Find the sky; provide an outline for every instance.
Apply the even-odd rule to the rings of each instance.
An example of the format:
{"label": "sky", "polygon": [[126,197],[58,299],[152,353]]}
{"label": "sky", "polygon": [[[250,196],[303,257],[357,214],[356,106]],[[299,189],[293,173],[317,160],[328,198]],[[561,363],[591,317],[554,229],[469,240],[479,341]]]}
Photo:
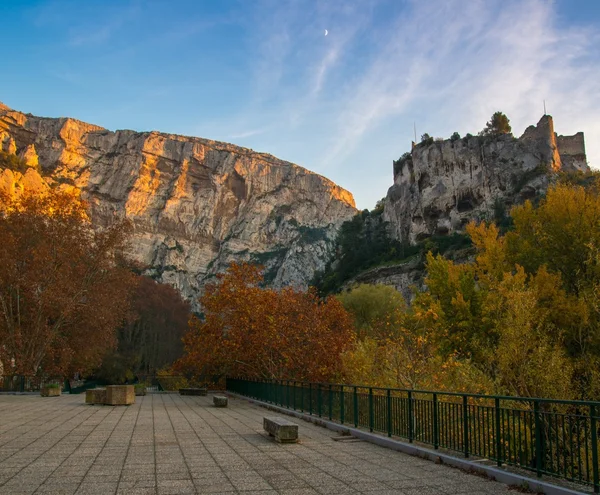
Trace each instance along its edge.
{"label": "sky", "polygon": [[105,0],[101,2],[55,0],[37,1],[0,1],[2,61],[0,101],[17,110],[48,117],[68,116],[111,129],[155,130],[220,140],[268,153],[300,165],[325,176],[352,192],[360,209],[373,208],[393,183],[392,161],[409,151],[414,132],[448,138],[453,132],[477,134],[497,109],[507,114],[517,136],[542,116],[544,99],[559,135],[585,131],[588,160],[592,167],[600,169],[600,0],[209,0]]}

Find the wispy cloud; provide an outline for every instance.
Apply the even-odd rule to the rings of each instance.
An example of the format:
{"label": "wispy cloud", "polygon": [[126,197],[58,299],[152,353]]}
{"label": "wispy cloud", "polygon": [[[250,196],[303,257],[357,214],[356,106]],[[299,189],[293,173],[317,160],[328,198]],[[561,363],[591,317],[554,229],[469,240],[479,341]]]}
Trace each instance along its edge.
{"label": "wispy cloud", "polygon": [[[559,25],[554,3],[545,0],[505,1],[474,0],[467,3],[460,0],[420,2],[415,0],[394,11],[394,18],[373,19],[379,6],[389,7],[389,2],[371,2],[366,12],[364,2],[337,4],[330,9],[314,10],[314,3],[283,4],[261,23],[260,31],[268,34],[255,54],[259,63],[253,80],[256,90],[253,105],[238,114],[239,121],[250,119],[261,128],[261,116],[278,123],[260,137],[267,141],[271,131],[281,140],[301,134],[314,148],[309,165],[337,181],[351,163],[357,166],[374,139],[396,138],[401,131],[406,143],[397,143],[398,154],[408,150],[414,120],[420,132],[443,136],[455,131],[476,133],[493,112],[500,109],[510,116],[516,134],[542,116],[542,99],[547,101],[549,112],[554,114],[557,131],[565,134],[586,130],[588,154],[592,165],[600,166],[600,123],[596,115],[600,102],[600,60],[595,50],[600,40],[600,30],[596,28],[576,28]],[[372,159],[384,160],[372,149]],[[325,28],[330,29],[330,36],[322,37]],[[382,196],[380,192],[369,193],[374,197]]]}
{"label": "wispy cloud", "polygon": [[100,18],[89,21],[82,25],[71,27],[68,31],[68,42],[71,46],[78,47],[86,45],[94,45],[103,44],[109,41],[113,35],[129,21],[137,16],[141,13],[141,8],[138,1],[134,1],[125,5],[121,5],[118,9],[105,9],[106,14]]}
{"label": "wispy cloud", "polygon": [[242,139],[257,135],[262,134],[268,129],[264,128],[261,128],[259,129],[252,129],[244,131],[231,134],[226,138],[229,139],[234,140],[237,139]]}

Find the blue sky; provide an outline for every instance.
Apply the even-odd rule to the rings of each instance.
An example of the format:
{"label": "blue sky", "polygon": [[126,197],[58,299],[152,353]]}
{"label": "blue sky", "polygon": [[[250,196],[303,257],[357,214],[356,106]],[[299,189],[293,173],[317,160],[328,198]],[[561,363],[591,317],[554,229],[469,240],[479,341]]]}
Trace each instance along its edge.
{"label": "blue sky", "polygon": [[273,154],[324,175],[354,193],[359,208],[372,208],[392,184],[392,160],[409,150],[415,121],[418,135],[426,132],[437,137],[478,132],[495,110],[505,111],[517,136],[542,116],[544,98],[559,135],[585,131],[589,164],[600,169],[600,0],[414,0],[313,0],[111,1],[0,1],[2,64],[0,101],[18,110],[44,116],[70,116],[112,129],[155,130],[222,140]]}

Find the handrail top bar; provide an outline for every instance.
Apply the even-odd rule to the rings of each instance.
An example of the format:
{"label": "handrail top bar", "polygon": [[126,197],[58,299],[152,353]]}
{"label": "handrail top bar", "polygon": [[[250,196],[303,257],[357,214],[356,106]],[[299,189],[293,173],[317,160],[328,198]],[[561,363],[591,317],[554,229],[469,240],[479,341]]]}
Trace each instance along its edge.
{"label": "handrail top bar", "polygon": [[587,406],[600,406],[600,401],[591,401],[554,399],[531,397],[523,397],[476,394],[455,392],[437,391],[414,389],[407,389],[378,387],[366,385],[346,384],[319,382],[307,382],[298,380],[284,379],[258,379],[231,377],[233,379],[266,383],[273,382],[292,382],[302,385],[306,384],[315,385],[320,385],[356,388],[397,392],[444,395],[448,396],[477,398],[484,399],[496,399],[508,401],[533,402],[539,402]]}

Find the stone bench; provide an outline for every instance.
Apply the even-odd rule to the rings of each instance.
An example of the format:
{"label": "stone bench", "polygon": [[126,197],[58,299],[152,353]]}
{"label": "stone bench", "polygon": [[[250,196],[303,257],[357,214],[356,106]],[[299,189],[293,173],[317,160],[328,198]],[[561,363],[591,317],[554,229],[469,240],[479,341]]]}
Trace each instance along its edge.
{"label": "stone bench", "polygon": [[85,401],[86,404],[106,404],[106,388],[97,388],[95,389],[90,389],[86,390],[86,394]]}
{"label": "stone bench", "polygon": [[205,388],[181,388],[179,389],[179,393],[180,395],[201,396],[206,396],[207,394],[207,389]]}
{"label": "stone bench", "polygon": [[228,397],[224,396],[217,395],[213,396],[213,403],[215,407],[227,407],[228,403]]}
{"label": "stone bench", "polygon": [[133,385],[111,385],[106,387],[106,404],[111,405],[129,405],[135,403],[135,391]]}
{"label": "stone bench", "polygon": [[298,425],[281,417],[276,417],[263,417],[263,426],[265,431],[269,433],[269,435],[274,437],[277,442],[282,443],[296,443],[298,440]]}

